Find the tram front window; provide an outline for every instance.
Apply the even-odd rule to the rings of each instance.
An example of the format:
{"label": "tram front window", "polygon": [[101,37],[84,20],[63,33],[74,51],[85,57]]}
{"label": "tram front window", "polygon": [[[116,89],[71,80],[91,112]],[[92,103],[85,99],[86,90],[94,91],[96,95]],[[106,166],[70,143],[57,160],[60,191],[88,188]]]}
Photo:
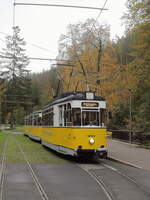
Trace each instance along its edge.
{"label": "tram front window", "polygon": [[83,111],[82,114],[82,122],[83,126],[99,126],[99,112],[91,111]]}

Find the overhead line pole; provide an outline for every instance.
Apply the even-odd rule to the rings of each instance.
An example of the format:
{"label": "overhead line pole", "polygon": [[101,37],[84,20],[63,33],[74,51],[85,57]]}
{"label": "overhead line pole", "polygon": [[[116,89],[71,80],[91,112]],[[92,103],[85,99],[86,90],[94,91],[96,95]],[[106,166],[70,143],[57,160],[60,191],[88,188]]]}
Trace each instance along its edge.
{"label": "overhead line pole", "polygon": [[[13,8],[13,27],[15,27],[15,7],[14,5]],[[15,6],[16,1],[15,3],[16,0],[14,0],[14,4]]]}
{"label": "overhead line pole", "polygon": [[105,8],[92,7],[80,6],[65,5],[53,4],[43,4],[29,3],[18,3],[14,2],[14,6],[18,5],[19,6],[44,6],[57,7],[61,7],[72,8],[76,8],[80,9],[78,8],[83,9],[91,9],[94,10],[92,9],[97,10],[109,10]]}

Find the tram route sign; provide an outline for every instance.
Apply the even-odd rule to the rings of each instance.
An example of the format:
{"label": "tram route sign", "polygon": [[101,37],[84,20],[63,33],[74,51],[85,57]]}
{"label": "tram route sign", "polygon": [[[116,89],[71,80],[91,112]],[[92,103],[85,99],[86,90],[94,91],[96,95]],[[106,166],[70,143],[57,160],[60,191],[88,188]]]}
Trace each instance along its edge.
{"label": "tram route sign", "polygon": [[82,107],[98,107],[99,105],[99,103],[97,102],[82,102]]}

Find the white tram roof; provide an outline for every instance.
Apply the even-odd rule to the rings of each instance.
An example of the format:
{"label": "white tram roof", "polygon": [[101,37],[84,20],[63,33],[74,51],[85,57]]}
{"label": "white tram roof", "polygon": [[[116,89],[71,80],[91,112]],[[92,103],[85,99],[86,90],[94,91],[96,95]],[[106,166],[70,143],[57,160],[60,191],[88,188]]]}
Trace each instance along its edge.
{"label": "white tram roof", "polygon": [[[84,91],[86,92],[67,92],[62,94],[57,97],[56,97],[52,100],[47,103],[43,108],[43,109],[53,105],[62,103],[74,100],[83,100],[98,101],[105,101],[105,99],[104,98],[100,96],[96,96],[94,92],[90,92]],[[88,95],[91,94],[93,95]]]}
{"label": "white tram roof", "polygon": [[29,118],[37,115],[41,117],[42,111],[43,110],[37,110],[39,111],[35,111],[24,117],[25,120],[29,119]]}
{"label": "white tram roof", "polygon": [[[54,105],[76,100],[77,101],[102,101],[104,105],[105,104],[105,100],[104,98],[100,96],[96,96],[95,93],[90,91],[90,92],[85,91],[83,92],[69,92],[63,93],[60,95],[56,97],[52,100],[48,102],[44,107],[43,105],[43,109],[41,110],[35,111],[24,117],[25,120],[30,118],[36,115],[39,115],[41,117],[42,110],[49,108],[47,107],[49,107]],[[75,108],[78,104],[76,101],[77,105],[75,104],[74,103]]]}

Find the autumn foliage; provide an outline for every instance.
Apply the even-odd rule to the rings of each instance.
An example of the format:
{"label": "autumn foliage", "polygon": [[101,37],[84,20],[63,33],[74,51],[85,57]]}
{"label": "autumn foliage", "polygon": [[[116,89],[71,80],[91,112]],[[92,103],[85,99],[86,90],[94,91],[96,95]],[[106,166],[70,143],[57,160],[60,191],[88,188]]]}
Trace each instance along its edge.
{"label": "autumn foliage", "polygon": [[[81,91],[90,90],[95,91],[96,94],[102,96],[106,99],[108,110],[111,110],[113,116],[111,121],[109,121],[108,127],[115,129],[132,129],[132,131],[146,131],[150,129],[150,106],[149,102],[150,96],[150,38],[149,1],[145,1],[131,0],[133,1],[127,1],[128,12],[124,15],[124,19],[127,26],[125,35],[112,41],[110,38],[109,26],[104,24],[100,24],[93,19],[89,19],[82,23],[80,22],[76,24],[69,25],[65,34],[61,35],[59,42],[59,50],[58,59],[65,59],[65,62],[58,62],[58,66],[49,70],[49,78],[47,77],[48,73],[43,72],[44,79],[41,89],[41,104],[45,103],[48,98],[59,94],[60,93],[68,91]],[[130,118],[130,111],[132,115],[132,122]],[[40,77],[42,74],[36,76]]]}

